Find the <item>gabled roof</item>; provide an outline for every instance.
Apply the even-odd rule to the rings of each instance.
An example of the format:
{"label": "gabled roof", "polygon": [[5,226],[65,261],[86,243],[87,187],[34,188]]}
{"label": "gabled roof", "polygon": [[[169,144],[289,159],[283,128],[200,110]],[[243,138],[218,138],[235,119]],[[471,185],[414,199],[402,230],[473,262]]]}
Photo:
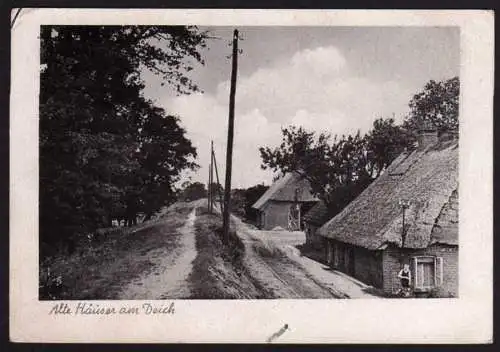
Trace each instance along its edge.
{"label": "gabled roof", "polygon": [[324,202],[325,201],[320,201],[312,207],[304,216],[304,221],[317,226],[321,226],[327,222],[331,217],[328,208]]}
{"label": "gabled roof", "polygon": [[425,149],[418,149],[410,153],[406,152],[400,155],[381,176],[380,176],[340,213],[321,227],[317,233],[323,236],[370,249],[377,249],[386,244],[402,245],[403,209],[399,201],[410,201],[409,207],[405,211],[406,236],[404,247],[411,248],[423,248],[435,243],[458,245],[458,139],[439,142]]}
{"label": "gabled roof", "polygon": [[313,194],[312,196],[310,182],[297,172],[291,172],[286,174],[281,178],[274,182],[270,187],[257,201],[252,207],[259,210],[263,208],[267,202],[271,200],[293,202],[295,199],[296,189],[298,189],[297,198],[299,202],[306,202],[319,201]]}

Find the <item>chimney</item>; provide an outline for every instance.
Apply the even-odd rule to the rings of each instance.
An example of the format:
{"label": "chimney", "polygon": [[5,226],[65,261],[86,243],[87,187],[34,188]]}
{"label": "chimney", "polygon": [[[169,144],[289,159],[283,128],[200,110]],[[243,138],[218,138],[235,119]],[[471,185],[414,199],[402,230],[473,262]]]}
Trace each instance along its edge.
{"label": "chimney", "polygon": [[435,144],[438,142],[438,131],[436,127],[431,123],[427,121],[423,121],[420,125],[417,136],[418,146],[419,149],[423,149]]}

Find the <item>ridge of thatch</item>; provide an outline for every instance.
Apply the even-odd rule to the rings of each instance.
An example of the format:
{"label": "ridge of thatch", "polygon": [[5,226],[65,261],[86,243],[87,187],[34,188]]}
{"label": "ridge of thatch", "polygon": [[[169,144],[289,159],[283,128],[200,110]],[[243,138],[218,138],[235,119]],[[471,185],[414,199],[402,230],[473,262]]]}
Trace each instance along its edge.
{"label": "ridge of thatch", "polygon": [[406,235],[404,247],[411,248],[423,248],[433,243],[457,244],[458,220],[458,140],[437,143],[423,150],[416,150],[410,153],[404,152],[390,165],[388,169],[369,186],[340,213],[321,227],[317,232],[323,236],[370,249],[376,249],[384,244],[391,243],[402,247],[403,210],[400,204],[401,200],[410,201],[409,207],[405,211],[405,221]]}
{"label": "ridge of thatch", "polygon": [[274,182],[269,188],[252,206],[252,208],[261,210],[269,200],[295,202],[296,192],[298,188],[297,199],[300,202],[306,202],[319,201],[316,197],[312,195],[309,181],[297,172],[291,172],[286,174],[281,178]]}

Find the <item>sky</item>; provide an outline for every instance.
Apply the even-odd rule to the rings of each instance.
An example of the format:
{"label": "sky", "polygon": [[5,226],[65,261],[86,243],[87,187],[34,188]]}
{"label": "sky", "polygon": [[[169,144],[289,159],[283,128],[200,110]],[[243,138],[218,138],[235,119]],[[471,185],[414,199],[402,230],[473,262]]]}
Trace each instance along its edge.
{"label": "sky", "polygon": [[[264,183],[268,185],[273,181],[272,170],[261,170],[260,146],[277,147],[281,142],[281,128],[291,125],[301,126],[309,130],[340,135],[360,131],[364,133],[370,129],[374,120],[380,117],[393,117],[400,123],[408,111],[408,104],[413,95],[419,92],[429,80],[444,80],[460,75],[460,45],[459,29],[455,27],[239,27],[241,53],[238,58],[233,159],[232,188],[245,188]],[[200,27],[201,30],[208,30],[214,39],[210,39],[202,53],[205,59],[205,66],[198,65],[189,75],[203,92],[179,96],[167,88],[161,86],[159,78],[147,72],[143,73],[146,86],[144,94],[172,114],[178,115],[188,137],[197,149],[200,168],[196,173],[185,174],[182,179],[207,183],[210,158],[210,141],[213,140],[221,181],[224,185],[231,64],[230,53],[233,27]]]}

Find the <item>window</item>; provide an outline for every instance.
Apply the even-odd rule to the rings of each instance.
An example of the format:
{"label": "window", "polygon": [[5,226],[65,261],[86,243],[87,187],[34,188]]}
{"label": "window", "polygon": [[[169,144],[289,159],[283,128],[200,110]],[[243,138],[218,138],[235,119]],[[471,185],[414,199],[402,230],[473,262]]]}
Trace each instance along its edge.
{"label": "window", "polygon": [[443,274],[443,260],[441,257],[427,256],[419,256],[417,257],[413,257],[414,283],[414,287],[416,290],[427,291],[442,284]]}

